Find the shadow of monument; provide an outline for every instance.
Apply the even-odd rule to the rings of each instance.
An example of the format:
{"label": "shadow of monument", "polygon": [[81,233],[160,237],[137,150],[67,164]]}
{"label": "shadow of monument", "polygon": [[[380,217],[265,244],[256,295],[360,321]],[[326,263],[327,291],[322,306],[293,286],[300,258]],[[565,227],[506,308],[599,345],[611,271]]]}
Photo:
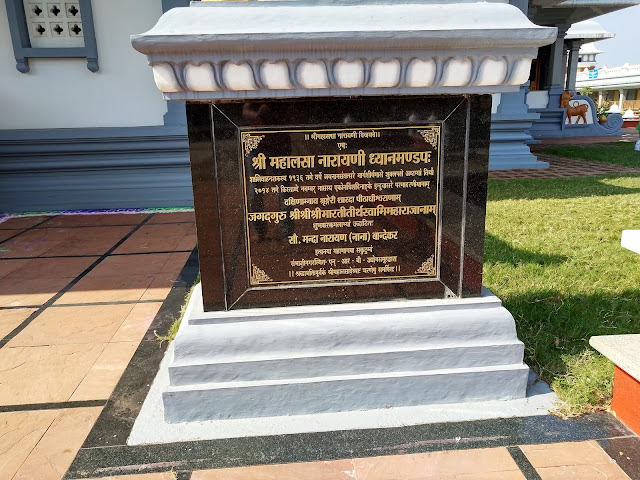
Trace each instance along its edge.
{"label": "shadow of monument", "polygon": [[546,381],[550,382],[556,376],[567,372],[563,356],[576,355],[588,348],[589,337],[596,335],[627,334],[640,332],[640,288],[620,291],[602,291],[589,294],[567,294],[557,289],[537,290],[515,295],[501,295],[499,291],[493,292],[502,298],[504,306],[511,312],[515,319],[518,336],[525,344],[525,362],[532,368]]}
{"label": "shadow of monument", "polygon": [[569,257],[565,255],[552,255],[516,248],[499,238],[485,231],[485,243],[484,264],[489,265],[497,263],[505,263],[513,265],[524,264],[548,265],[564,263]]}
{"label": "shadow of monument", "polygon": [[[603,180],[627,177],[637,175],[632,173],[612,174],[595,177],[581,177],[513,180],[490,180],[488,190],[488,201],[512,200],[561,199],[602,196],[622,195],[640,193],[640,188],[630,188],[604,183]],[[537,183],[541,188],[531,188]]]}

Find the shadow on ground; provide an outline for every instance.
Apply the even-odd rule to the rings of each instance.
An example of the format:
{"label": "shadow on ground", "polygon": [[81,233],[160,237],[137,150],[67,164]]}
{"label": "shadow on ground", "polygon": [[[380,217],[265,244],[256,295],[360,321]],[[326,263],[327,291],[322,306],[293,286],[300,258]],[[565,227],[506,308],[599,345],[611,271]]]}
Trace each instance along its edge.
{"label": "shadow on ground", "polygon": [[[585,197],[621,195],[640,193],[640,188],[631,188],[605,183],[604,180],[637,176],[638,174],[632,172],[620,174],[610,174],[594,177],[547,178],[539,179],[501,180],[494,179],[489,181],[488,194],[488,201],[515,200],[524,199],[528,200],[543,199],[563,199]],[[536,184],[540,188],[535,188]]]}
{"label": "shadow on ground", "polygon": [[597,292],[590,294],[567,295],[556,289],[546,289],[515,295],[501,295],[499,291],[495,292],[503,301],[504,306],[511,312],[515,319],[518,336],[525,344],[525,361],[541,375],[546,381],[551,382],[554,377],[566,373],[564,356],[578,355],[586,349],[590,338],[596,335],[627,334],[640,332],[640,289],[629,289],[618,292]]}
{"label": "shadow on ground", "polygon": [[565,255],[552,255],[516,248],[499,238],[485,231],[485,247],[484,264],[489,265],[497,263],[506,263],[514,266],[520,264],[550,265],[564,263],[569,257]]}

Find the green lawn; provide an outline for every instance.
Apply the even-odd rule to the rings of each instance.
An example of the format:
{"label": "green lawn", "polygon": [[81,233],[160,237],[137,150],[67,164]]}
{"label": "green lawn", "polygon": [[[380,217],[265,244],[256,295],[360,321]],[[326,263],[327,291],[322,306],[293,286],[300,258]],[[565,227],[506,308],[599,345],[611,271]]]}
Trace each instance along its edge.
{"label": "green lawn", "polygon": [[564,157],[595,161],[614,164],[633,168],[635,167],[640,168],[640,151],[634,151],[635,143],[629,142],[611,143],[580,146],[569,145],[553,146],[548,146],[536,151],[540,153],[555,155]]}
{"label": "green lawn", "polygon": [[[525,344],[525,361],[556,389],[559,394],[573,404],[595,404],[610,394],[612,367],[600,357],[589,354],[588,339],[593,335],[640,333],[640,256],[620,247],[620,236],[623,229],[640,228],[640,176],[607,176],[512,181],[490,180],[487,212],[484,284],[503,300],[504,305],[515,317],[519,337]],[[574,382],[578,388],[569,388]]]}

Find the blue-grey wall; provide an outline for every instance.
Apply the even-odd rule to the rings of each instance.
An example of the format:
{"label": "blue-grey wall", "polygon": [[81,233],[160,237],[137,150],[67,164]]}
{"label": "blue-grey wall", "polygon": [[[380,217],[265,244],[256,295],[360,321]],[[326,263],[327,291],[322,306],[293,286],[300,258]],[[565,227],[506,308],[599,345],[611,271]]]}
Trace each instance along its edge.
{"label": "blue-grey wall", "polygon": [[133,208],[193,206],[188,154],[188,143],[184,127],[151,127],[0,131],[0,213],[76,209]]}

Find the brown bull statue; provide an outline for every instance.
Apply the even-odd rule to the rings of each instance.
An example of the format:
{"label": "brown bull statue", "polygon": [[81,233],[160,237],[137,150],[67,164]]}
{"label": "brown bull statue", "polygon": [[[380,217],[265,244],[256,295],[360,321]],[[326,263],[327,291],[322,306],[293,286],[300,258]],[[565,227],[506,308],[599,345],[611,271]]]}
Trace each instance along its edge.
{"label": "brown bull statue", "polygon": [[577,125],[582,117],[582,119],[584,124],[587,124],[586,115],[590,105],[585,104],[581,104],[580,105],[578,101],[574,101],[572,106],[570,101],[574,94],[566,89],[562,95],[560,104],[561,108],[566,108],[568,121],[569,124],[572,124],[572,117],[578,116],[576,123]]}

